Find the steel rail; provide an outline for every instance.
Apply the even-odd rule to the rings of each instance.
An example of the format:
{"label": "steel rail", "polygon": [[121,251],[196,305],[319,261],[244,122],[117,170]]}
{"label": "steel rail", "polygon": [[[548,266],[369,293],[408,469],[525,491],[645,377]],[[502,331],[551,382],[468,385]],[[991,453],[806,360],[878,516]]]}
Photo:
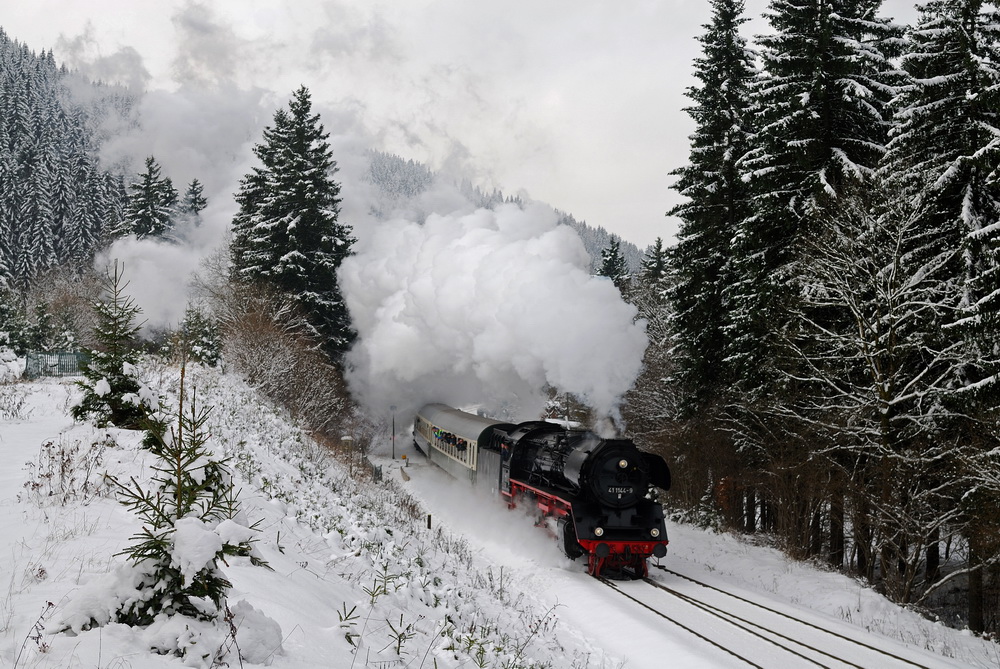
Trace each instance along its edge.
{"label": "steel rail", "polygon": [[[830,630],[775,609],[735,594],[659,565],[652,565],[666,573],[679,577],[700,586],[720,593],[737,600],[811,628],[866,649],[920,669],[930,669],[929,667],[878,647]],[[654,581],[646,579],[650,583],[664,589],[668,588]]]}
{"label": "steel rail", "polygon": [[755,663],[749,659],[740,655],[732,650],[694,630],[668,615],[637,598],[623,591],[612,581],[603,577],[597,577],[599,581],[610,587],[619,594],[636,603],[709,644],[747,664],[757,669],[765,669],[764,667]]}
{"label": "steel rail", "polygon": [[[721,619],[739,629],[751,635],[767,641],[789,653],[825,669],[834,668],[782,644],[766,635],[770,635],[799,646],[816,653],[830,658],[838,663],[859,669],[867,669],[866,667],[837,657],[830,653],[809,644],[768,628],[761,624],[742,617],[651,580],[647,578],[643,580],[647,583],[656,587],[709,614]],[[763,630],[764,633],[754,631],[751,627]]]}

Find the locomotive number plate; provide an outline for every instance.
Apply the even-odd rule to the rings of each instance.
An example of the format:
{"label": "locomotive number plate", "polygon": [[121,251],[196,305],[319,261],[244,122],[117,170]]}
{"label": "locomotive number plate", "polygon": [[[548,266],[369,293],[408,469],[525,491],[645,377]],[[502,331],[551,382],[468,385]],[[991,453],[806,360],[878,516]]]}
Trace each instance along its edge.
{"label": "locomotive number plate", "polygon": [[618,487],[612,486],[607,489],[610,494],[615,494],[620,495],[633,493],[633,487]]}

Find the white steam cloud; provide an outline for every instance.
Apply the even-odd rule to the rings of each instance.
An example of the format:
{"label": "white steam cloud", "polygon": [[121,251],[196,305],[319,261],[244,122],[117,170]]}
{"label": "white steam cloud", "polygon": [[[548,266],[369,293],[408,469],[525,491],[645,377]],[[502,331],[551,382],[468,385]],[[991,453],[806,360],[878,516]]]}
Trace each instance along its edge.
{"label": "white steam cloud", "polygon": [[107,252],[100,255],[95,259],[95,265],[101,273],[107,272],[117,261],[123,278],[128,284],[124,292],[143,310],[138,320],[147,329],[179,324],[187,304],[191,277],[198,268],[201,256],[192,252],[189,246],[145,239],[137,241],[135,237],[126,237],[116,242]]}
{"label": "white steam cloud", "polygon": [[558,225],[556,215],[549,207],[505,205],[494,211],[481,209],[469,214],[430,215],[423,225],[399,219],[379,225],[342,267],[339,280],[360,338],[348,358],[352,391],[373,410],[386,411],[392,404],[409,410],[427,401],[507,407],[523,415],[538,414],[543,406],[546,385],[579,396],[602,415],[614,415],[619,400],[637,378],[647,342],[644,324],[609,280],[589,275],[589,258],[578,235],[569,227]]}
{"label": "white steam cloud", "polygon": [[188,305],[191,275],[198,270],[203,259],[215,252],[224,239],[236,209],[233,194],[238,190],[240,178],[249,172],[253,163],[252,144],[260,139],[260,126],[270,102],[260,90],[246,91],[231,87],[211,89],[190,86],[171,92],[155,91],[144,94],[138,102],[138,123],[120,127],[102,147],[101,160],[105,165],[129,165],[128,181],[137,179],[147,156],[154,157],[182,198],[193,178],[201,182],[209,206],[200,214],[200,225],[191,225],[191,221],[177,220],[170,242],[148,237],[140,240],[130,237],[117,240],[97,262],[98,269],[116,260],[124,265],[130,293],[138,303],[148,328],[171,327],[179,324]]}

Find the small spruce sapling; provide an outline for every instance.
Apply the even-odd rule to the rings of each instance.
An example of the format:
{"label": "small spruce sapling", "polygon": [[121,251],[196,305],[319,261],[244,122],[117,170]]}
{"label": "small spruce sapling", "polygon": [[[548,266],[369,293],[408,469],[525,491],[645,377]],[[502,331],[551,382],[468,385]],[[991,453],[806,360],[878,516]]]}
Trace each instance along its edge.
{"label": "small spruce sapling", "polygon": [[93,332],[98,346],[88,350],[89,360],[84,363],[82,373],[84,379],[76,383],[83,391],[83,398],[70,411],[75,420],[82,421],[92,417],[99,427],[113,426],[129,429],[141,429],[159,403],[155,395],[138,380],[137,366],[139,354],[133,343],[142,324],[135,321],[141,310],[132,298],[124,293],[128,285],[123,276],[124,268],[116,262],[113,267],[107,270],[104,282],[105,298],[94,305],[97,321]]}
{"label": "small spruce sapling", "polygon": [[166,434],[153,434],[159,444],[153,450],[159,458],[152,479],[156,486],[145,490],[133,477],[127,484],[111,479],[118,490],[121,503],[139,516],[143,523],[142,531],[133,537],[134,543],[121,553],[134,563],[142,581],[139,587],[142,596],[124,604],[117,614],[118,622],[141,626],[152,624],[158,615],[184,615],[198,620],[222,622],[225,612],[225,599],[231,585],[217,565],[228,556],[246,556],[254,565],[268,567],[265,562],[252,553],[252,544],[256,526],[246,527],[231,520],[240,512],[227,461],[216,459],[207,445],[209,436],[204,428],[210,411],[199,407],[194,393],[188,411],[184,411],[184,371],[182,367],[180,398],[176,425]]}
{"label": "small spruce sapling", "polygon": [[179,329],[169,346],[168,353],[209,366],[217,366],[221,359],[222,343],[218,321],[201,306],[190,305],[186,310]]}

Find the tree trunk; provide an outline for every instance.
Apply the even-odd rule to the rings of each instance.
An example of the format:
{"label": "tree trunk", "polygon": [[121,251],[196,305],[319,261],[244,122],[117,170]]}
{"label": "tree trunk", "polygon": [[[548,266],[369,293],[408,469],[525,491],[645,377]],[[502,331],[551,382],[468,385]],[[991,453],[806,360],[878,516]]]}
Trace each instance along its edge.
{"label": "tree trunk", "polygon": [[938,580],[940,576],[940,528],[935,528],[931,533],[926,551],[925,578],[928,584],[932,583]]}
{"label": "tree trunk", "polygon": [[854,511],[854,541],[857,551],[857,574],[870,582],[874,581],[874,559],[872,547],[872,541],[871,506],[865,498],[859,496],[856,500],[856,507]]}
{"label": "tree trunk", "polygon": [[974,570],[969,573],[968,610],[968,624],[971,631],[981,633],[985,631],[984,606],[983,571],[978,565],[979,561],[978,539],[970,536],[969,543],[969,567]]}
{"label": "tree trunk", "polygon": [[828,563],[839,570],[843,568],[845,553],[845,521],[844,498],[843,492],[837,491],[833,496],[830,507],[830,527]]}
{"label": "tree trunk", "polygon": [[744,506],[745,510],[744,521],[744,531],[749,534],[755,533],[757,528],[757,507],[755,490],[749,487],[745,492],[745,499]]}
{"label": "tree trunk", "polygon": [[822,521],[823,517],[822,508],[820,504],[817,509],[813,512],[810,524],[810,537],[809,554],[811,558],[821,554],[823,546],[823,525]]}

